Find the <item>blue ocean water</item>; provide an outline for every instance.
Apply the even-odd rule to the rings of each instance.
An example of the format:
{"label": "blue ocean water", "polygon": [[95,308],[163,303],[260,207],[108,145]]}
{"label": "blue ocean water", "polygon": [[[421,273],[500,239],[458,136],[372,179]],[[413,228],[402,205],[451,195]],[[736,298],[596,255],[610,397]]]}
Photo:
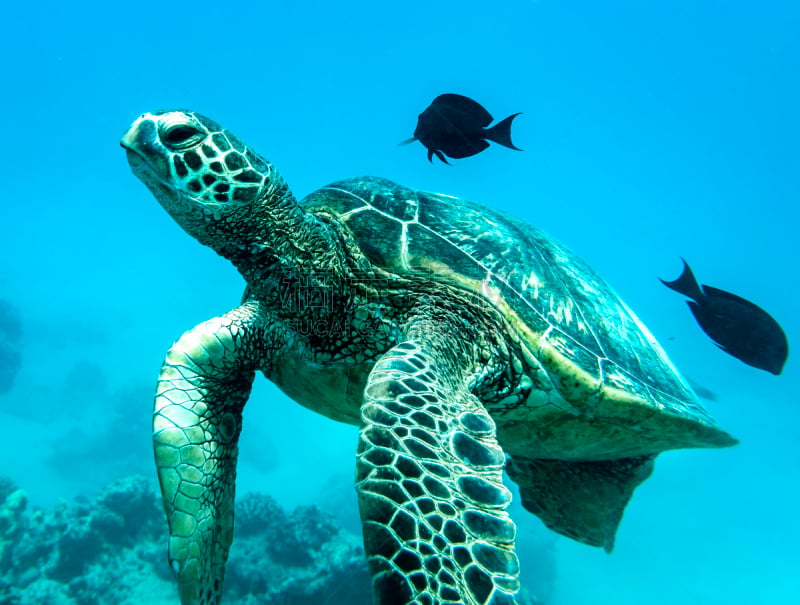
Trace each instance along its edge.
{"label": "blue ocean water", "polygon": [[[752,1],[464,2],[249,2],[25,3],[12,0],[4,10],[2,124],[2,217],[0,221],[0,298],[19,309],[24,333],[21,368],[11,391],[0,396],[4,451],[0,472],[13,478],[39,506],[95,491],[115,477],[134,473],[153,474],[149,442],[153,384],[166,349],[183,331],[238,304],[244,283],[229,264],[182,232],[131,173],[117,140],[140,112],[184,106],[202,112],[238,134],[277,166],[298,197],[340,177],[370,174],[491,204],[548,231],[589,261],[637,312],[686,375],[718,394],[708,409],[742,443],[733,449],[668,452],[659,457],[654,475],[638,489],[626,513],[612,555],[552,536],[556,567],[549,604],[783,604],[800,598],[800,527],[795,504],[800,494],[800,415],[797,388],[798,295],[800,168],[800,7],[789,1]],[[303,410],[260,377],[245,413],[238,490],[270,492],[287,506],[319,501],[326,484],[352,481],[356,431]],[[689,261],[701,282],[735,292],[768,309],[788,333],[791,354],[781,377],[758,371],[720,352],[698,328],[682,300],[656,280],[677,278],[681,255]],[[475,97],[498,119],[522,110],[512,129],[521,153],[497,146],[449,166],[427,163],[422,145],[396,146],[412,134],[418,113],[443,91]],[[546,532],[532,516],[516,514],[521,544]]]}

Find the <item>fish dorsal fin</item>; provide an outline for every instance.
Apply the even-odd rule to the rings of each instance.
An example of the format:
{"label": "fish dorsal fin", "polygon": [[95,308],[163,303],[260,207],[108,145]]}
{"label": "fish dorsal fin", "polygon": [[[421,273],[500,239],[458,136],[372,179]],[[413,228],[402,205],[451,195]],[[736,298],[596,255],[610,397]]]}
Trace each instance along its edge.
{"label": "fish dorsal fin", "polygon": [[692,272],[687,262],[682,257],[683,266],[683,270],[680,276],[675,280],[671,281],[667,281],[659,278],[662,283],[669,288],[682,294],[696,301],[702,300],[705,295]]}
{"label": "fish dorsal fin", "polygon": [[462,95],[451,93],[446,93],[436,97],[432,103],[433,106],[440,105],[445,105],[462,111],[470,115],[480,126],[484,127],[489,125],[493,119],[490,113],[481,105],[475,101]]}

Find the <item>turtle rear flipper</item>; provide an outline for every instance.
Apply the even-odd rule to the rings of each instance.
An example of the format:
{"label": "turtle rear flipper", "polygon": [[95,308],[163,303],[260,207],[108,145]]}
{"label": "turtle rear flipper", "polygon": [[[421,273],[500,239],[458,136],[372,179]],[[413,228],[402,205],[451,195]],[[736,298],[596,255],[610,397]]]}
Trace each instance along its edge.
{"label": "turtle rear flipper", "polygon": [[654,456],[645,456],[603,461],[575,461],[526,459],[513,456],[507,470],[510,478],[519,485],[523,506],[536,515],[551,529],[585,544],[603,547],[608,553],[612,550],[616,531],[633,490],[652,473]]}
{"label": "turtle rear flipper", "polygon": [[397,345],[383,356],[371,371],[365,391],[357,464],[357,484],[365,547],[373,580],[374,601],[380,605],[415,603],[431,605],[448,603],[513,605],[518,587],[518,562],[514,550],[515,527],[505,511],[512,495],[502,484],[504,455],[495,438],[495,425],[476,397],[469,392],[453,358],[440,347],[432,347],[423,340],[410,339]]}

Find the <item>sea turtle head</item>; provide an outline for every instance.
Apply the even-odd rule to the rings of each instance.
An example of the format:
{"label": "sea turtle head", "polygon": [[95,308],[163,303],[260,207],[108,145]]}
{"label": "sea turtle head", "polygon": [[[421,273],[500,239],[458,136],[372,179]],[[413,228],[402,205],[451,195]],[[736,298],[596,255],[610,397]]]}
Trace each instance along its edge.
{"label": "sea turtle head", "polygon": [[153,193],[160,203],[188,233],[227,256],[237,253],[231,247],[243,249],[252,246],[252,221],[257,212],[256,207],[265,201],[288,195],[288,189],[271,164],[252,151],[234,135],[206,117],[187,110],[170,110],[141,114],[120,141],[132,170]]}

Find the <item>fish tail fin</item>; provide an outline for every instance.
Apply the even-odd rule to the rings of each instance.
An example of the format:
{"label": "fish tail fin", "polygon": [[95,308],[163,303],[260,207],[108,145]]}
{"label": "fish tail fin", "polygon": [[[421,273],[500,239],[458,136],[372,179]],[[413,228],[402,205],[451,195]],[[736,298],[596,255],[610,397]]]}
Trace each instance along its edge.
{"label": "fish tail fin", "polygon": [[399,146],[407,145],[414,142],[418,140],[415,136],[405,140],[398,143],[398,147]]}
{"label": "fish tail fin", "polygon": [[512,122],[521,112],[510,116],[485,131],[485,138],[510,148],[517,150],[521,150],[512,143],[511,138],[511,126]]}
{"label": "fish tail fin", "polygon": [[693,300],[698,301],[705,297],[705,295],[688,264],[682,257],[683,266],[683,270],[681,274],[676,280],[668,281],[659,278],[662,283],[669,288],[682,294]]}

